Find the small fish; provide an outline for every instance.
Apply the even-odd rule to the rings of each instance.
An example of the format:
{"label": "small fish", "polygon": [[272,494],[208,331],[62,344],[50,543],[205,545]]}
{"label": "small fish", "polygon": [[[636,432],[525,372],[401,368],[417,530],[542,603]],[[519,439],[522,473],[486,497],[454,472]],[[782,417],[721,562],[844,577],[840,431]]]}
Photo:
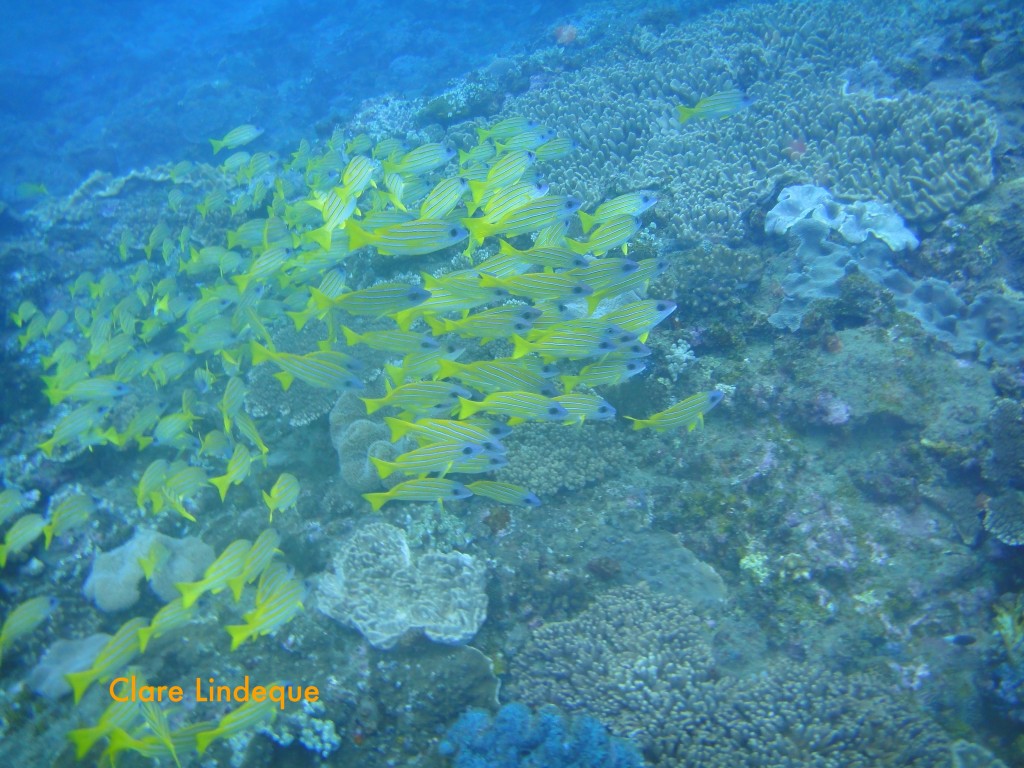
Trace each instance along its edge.
{"label": "small fish", "polygon": [[78,704],[82,696],[94,681],[105,682],[129,664],[139,653],[138,631],[149,624],[143,617],[135,617],[125,622],[100,650],[89,669],[65,674],[65,679],[74,691],[74,703]]}
{"label": "small fish", "polygon": [[414,256],[430,254],[452,246],[467,238],[471,232],[464,226],[444,220],[428,220],[411,221],[397,224],[372,231],[365,230],[349,219],[345,224],[345,230],[349,237],[349,246],[352,251],[371,244],[381,255],[404,256]]}
{"label": "small fish", "polygon": [[194,618],[195,606],[185,607],[180,597],[164,605],[153,617],[147,626],[140,628],[138,632],[139,650],[144,653],[148,645],[152,640],[163,636],[173,630],[187,625]]}
{"label": "small fish", "polygon": [[439,341],[428,334],[409,331],[394,330],[368,331],[360,334],[343,325],[342,329],[346,343],[350,346],[365,345],[372,349],[394,353],[400,355],[436,349],[439,347]]}
{"label": "small fish", "polygon": [[[316,388],[343,390],[363,389],[363,383],[350,369],[361,366],[350,355],[334,351],[317,351],[301,355],[279,352],[266,348],[254,340],[250,344],[253,366],[271,361],[282,370],[274,376],[280,381],[283,389],[287,391],[296,378]],[[236,413],[236,421],[241,412]]]}
{"label": "small fish", "polygon": [[245,585],[251,583],[266,570],[274,556],[279,553],[280,536],[273,528],[268,528],[259,535],[246,555],[241,570],[233,577],[229,579],[227,583],[232,592],[235,603],[239,601]]}
{"label": "small fish", "polygon": [[44,542],[44,549],[48,550],[54,536],[60,536],[73,528],[84,524],[95,511],[95,505],[91,497],[85,494],[75,493],[63,499],[50,514],[50,522],[43,528]]}
{"label": "small fish", "polygon": [[235,650],[244,642],[253,637],[268,634],[289,621],[303,608],[302,602],[306,591],[302,581],[295,579],[288,579],[279,584],[263,601],[257,602],[256,607],[245,615],[245,624],[225,626],[232,639],[231,650]]}
{"label": "small fish", "polygon": [[541,129],[540,123],[533,119],[522,117],[510,117],[500,121],[489,128],[476,128],[478,141],[481,145],[489,139],[498,140],[507,139],[520,133]]}
{"label": "small fish", "polygon": [[183,607],[187,608],[194,604],[199,597],[206,592],[217,593],[227,587],[229,581],[243,571],[246,558],[252,546],[251,541],[244,539],[238,539],[229,544],[206,570],[202,579],[195,582],[182,582],[175,585],[181,594]]}
{"label": "small fish", "polygon": [[[497,189],[483,201],[481,207],[484,212],[483,221],[493,224],[501,220],[514,210],[533,200],[544,197],[548,192],[550,188],[546,182],[530,181],[523,181],[503,188]],[[475,212],[475,206],[467,209],[471,215]]]}
{"label": "small fish", "polygon": [[552,160],[560,159],[567,156],[576,150],[579,146],[575,140],[567,137],[555,137],[536,148],[535,153],[538,162],[546,162]]}
{"label": "small fish", "polygon": [[642,372],[647,366],[639,360],[618,358],[614,356],[609,357],[583,367],[577,375],[564,375],[560,377],[564,388],[567,393],[571,392],[581,384],[592,387],[618,384]]}
{"label": "small fish", "polygon": [[465,178],[455,177],[442,180],[429,192],[422,202],[419,213],[419,219],[435,220],[444,219],[461,203],[463,198],[469,191],[468,183]]}
{"label": "small fish", "polygon": [[269,493],[265,491],[262,493],[263,499],[270,511],[270,518],[271,522],[275,511],[290,509],[296,506],[300,488],[299,482],[295,476],[288,473],[282,473],[272,487]]}
{"label": "small fish", "polygon": [[973,635],[967,634],[953,634],[949,635],[943,636],[943,640],[953,645],[964,647],[972,645],[977,642],[977,638]]}
{"label": "small fish", "polygon": [[20,512],[28,505],[27,500],[20,490],[13,488],[8,488],[0,492],[0,525],[4,524],[7,520]]}
{"label": "small fish", "polygon": [[144,576],[147,581],[152,581],[157,569],[165,563],[170,557],[170,550],[162,543],[158,539],[154,538],[151,542],[144,556],[137,557],[136,561],[142,570]]}
{"label": "small fish", "polygon": [[612,326],[606,323],[598,323],[587,326],[560,324],[531,342],[516,335],[512,335],[513,349],[512,359],[519,359],[530,353],[537,354],[545,362],[552,362],[559,359],[577,360],[615,352],[624,341],[608,331]]}
{"label": "small fish", "polygon": [[542,313],[533,307],[508,305],[477,312],[459,320],[426,318],[428,324],[435,335],[454,333],[464,338],[475,338],[484,343],[516,334],[524,335],[532,328],[532,322]]}
{"label": "small fish", "polygon": [[720,402],[724,395],[720,390],[712,390],[691,396],[660,412],[656,413],[645,419],[626,418],[633,421],[633,430],[652,428],[660,432],[679,427],[686,427],[687,431],[692,431],[697,428],[703,426],[703,416]]}
{"label": "small fish", "polygon": [[438,405],[454,407],[459,397],[467,397],[471,394],[463,388],[450,382],[438,381],[416,381],[393,388],[389,387],[385,396],[381,398],[362,398],[369,415],[384,407],[397,407],[405,410],[422,411]]}
{"label": "small fish", "polygon": [[559,403],[548,397],[525,391],[509,391],[488,394],[482,401],[474,401],[460,397],[459,419],[466,419],[479,412],[510,417],[509,424],[527,421],[564,421],[568,416],[568,411]]}
{"label": "small fish", "polygon": [[659,202],[657,196],[651,191],[641,190],[621,195],[606,201],[599,206],[593,214],[588,214],[581,210],[578,213],[584,232],[588,232],[596,225],[621,216],[638,216]]}
{"label": "small fish", "polygon": [[57,604],[56,598],[48,596],[40,596],[28,600],[20,604],[9,613],[0,627],[0,666],[2,666],[3,656],[6,651],[17,640],[33,631],[51,615]]}
{"label": "small fish", "polygon": [[473,204],[478,207],[489,194],[493,194],[495,190],[502,189],[518,182],[528,168],[534,163],[536,158],[534,152],[523,150],[506,153],[489,168],[486,179],[482,181],[470,180],[469,183]]}
{"label": "small fish", "polygon": [[18,518],[7,531],[4,538],[3,544],[0,544],[0,568],[5,568],[9,555],[18,553],[30,546],[42,534],[46,524],[44,520],[40,515],[33,513]]}
{"label": "small fish", "polygon": [[370,503],[373,511],[379,511],[382,506],[390,501],[396,500],[403,501],[422,501],[442,503],[447,500],[458,500],[467,498],[473,494],[464,484],[449,479],[439,478],[423,478],[409,480],[395,485],[387,492],[363,494],[363,498]]}
{"label": "small fish", "polygon": [[408,175],[422,175],[443,166],[456,157],[457,151],[450,145],[439,143],[428,143],[415,148],[397,159],[389,159],[383,163],[384,173],[393,172]]}
{"label": "small fish", "polygon": [[614,418],[616,411],[607,401],[597,395],[578,393],[572,393],[552,398],[564,407],[569,415],[565,423],[577,423],[581,424],[586,420],[610,420]]}
{"label": "small fish", "polygon": [[217,488],[222,502],[230,486],[241,484],[249,475],[253,458],[247,448],[241,444],[236,444],[233,453],[228,461],[225,473],[220,476],[210,478],[208,482]]}
{"label": "small fish", "polygon": [[646,342],[649,332],[663,320],[675,311],[676,303],[662,299],[648,299],[628,303],[620,306],[602,315],[603,319],[618,326],[624,330],[638,334],[639,341]]}
{"label": "small fish", "polygon": [[485,393],[503,391],[522,390],[550,396],[558,393],[542,371],[542,367],[535,359],[521,360],[485,360],[464,364],[449,360],[440,360],[435,379],[457,378],[465,385]]}
{"label": "small fish", "polygon": [[231,129],[221,140],[210,139],[214,155],[222,149],[234,149],[247,144],[259,137],[264,131],[251,124],[244,124]]}
{"label": "small fish", "polygon": [[351,315],[378,318],[410,308],[420,304],[431,297],[431,293],[423,288],[403,283],[381,283],[365,289],[343,293],[335,297],[329,297],[314,288],[311,292],[320,309],[339,308]]}
{"label": "small fish", "polygon": [[474,424],[452,419],[419,419],[413,423],[392,417],[384,417],[385,422],[391,430],[391,441],[396,442],[406,435],[412,435],[420,444],[442,442],[469,442],[479,445],[486,451],[495,452],[504,450],[498,440],[511,432],[510,428],[499,424],[488,425]]}
{"label": "small fish", "polygon": [[621,248],[624,254],[627,250],[627,242],[641,229],[642,223],[640,218],[630,215],[613,217],[600,224],[590,235],[586,241],[578,241],[567,237],[566,241],[569,248],[580,255],[590,253],[595,256],[601,256],[617,248]]}
{"label": "small fish", "polygon": [[731,116],[749,107],[753,103],[740,89],[730,89],[700,99],[694,107],[676,106],[677,114],[681,124],[696,118],[716,119]]}
{"label": "small fish", "polygon": [[261,701],[249,700],[222,717],[214,728],[198,732],[195,737],[196,750],[201,757],[211,743],[217,739],[227,739],[240,733],[251,730],[275,718],[278,707],[276,703],[268,699]]}
{"label": "small fish", "polygon": [[593,294],[593,289],[572,276],[561,273],[530,273],[500,278],[485,273],[480,275],[480,285],[486,287],[497,287],[506,289],[512,295],[529,299],[535,302],[583,299]]}
{"label": "small fish", "polygon": [[475,457],[484,451],[481,446],[468,442],[435,442],[409,451],[398,456],[392,461],[387,461],[371,455],[370,460],[376,468],[379,476],[384,480],[395,472],[422,476],[432,472],[438,472],[442,476],[453,470],[458,471],[459,464]]}
{"label": "small fish", "polygon": [[540,499],[534,494],[521,486],[504,482],[482,480],[468,483],[467,487],[476,495],[488,498],[503,504],[536,507],[541,505]]}
{"label": "small fish", "polygon": [[113,700],[100,716],[98,722],[93,726],[69,731],[66,736],[75,745],[76,759],[81,761],[92,748],[95,743],[102,739],[107,738],[114,732],[131,728],[140,717],[139,703],[125,696],[125,701]]}

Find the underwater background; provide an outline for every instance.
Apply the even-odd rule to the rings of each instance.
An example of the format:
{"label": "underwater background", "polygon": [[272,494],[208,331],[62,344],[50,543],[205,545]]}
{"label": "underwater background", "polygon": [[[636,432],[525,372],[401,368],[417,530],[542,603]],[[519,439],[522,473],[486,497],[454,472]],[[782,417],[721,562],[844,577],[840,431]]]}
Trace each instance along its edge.
{"label": "underwater background", "polygon": [[0,753],[11,765],[378,766],[1024,766],[1024,9],[1016,2],[481,3],[235,2],[216,4],[41,1],[6,12],[0,31],[0,336],[5,390],[0,405]]}

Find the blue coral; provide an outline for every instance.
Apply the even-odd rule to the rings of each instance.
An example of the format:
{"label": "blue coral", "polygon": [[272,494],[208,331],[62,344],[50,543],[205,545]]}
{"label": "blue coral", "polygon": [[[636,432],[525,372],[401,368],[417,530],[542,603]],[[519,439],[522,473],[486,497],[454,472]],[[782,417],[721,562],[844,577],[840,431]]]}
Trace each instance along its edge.
{"label": "blue coral", "polygon": [[594,719],[586,716],[569,719],[555,706],[543,706],[534,716],[524,704],[513,703],[503,706],[493,718],[484,710],[474,709],[465,712],[452,727],[439,746],[441,755],[453,758],[453,768],[630,768],[644,766],[638,749],[630,742],[610,736],[602,724]]}

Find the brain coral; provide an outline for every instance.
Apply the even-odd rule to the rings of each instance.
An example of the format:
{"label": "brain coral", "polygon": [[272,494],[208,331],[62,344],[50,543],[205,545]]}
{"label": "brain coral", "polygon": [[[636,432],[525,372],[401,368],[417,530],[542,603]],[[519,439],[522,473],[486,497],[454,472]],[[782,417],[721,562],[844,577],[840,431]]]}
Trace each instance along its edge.
{"label": "brain coral", "polygon": [[485,591],[486,569],[476,559],[462,553],[429,553],[413,558],[403,530],[387,524],[374,522],[361,528],[342,546],[333,561],[334,573],[323,576],[317,593],[319,609],[328,616],[356,627],[373,646],[384,649],[392,648],[406,632],[421,630],[431,640],[453,644],[466,642],[473,637],[486,616],[487,598]]}
{"label": "brain coral", "polygon": [[[904,92],[884,69],[924,31],[899,22],[885,4],[853,6],[839,2],[760,4],[703,17],[700,24],[669,28],[660,36],[648,31],[596,61],[554,77],[548,85],[507,101],[505,114],[530,114],[579,141],[586,163],[571,155],[547,172],[550,182],[594,205],[605,197],[635,188],[659,189],[670,233],[687,241],[736,239],[743,234],[746,214],[783,182],[821,183],[844,197],[887,201],[912,223],[943,216],[991,185],[996,128],[993,113],[983,103],[942,96]],[[694,120],[681,127],[674,117],[674,107],[734,86],[744,89],[755,102],[749,109],[722,120]],[[870,91],[852,83],[870,80]]]}
{"label": "brain coral", "polygon": [[530,704],[553,703],[572,713],[588,714],[604,721],[618,734],[630,734],[641,746],[651,765],[732,768],[736,765],[853,767],[949,765],[949,740],[936,724],[908,707],[878,680],[862,675],[844,675],[814,664],[772,662],[758,673],[740,677],[723,676],[716,666],[703,621],[680,599],[653,595],[647,589],[629,588],[608,592],[576,619],[540,626],[513,665],[513,694]]}

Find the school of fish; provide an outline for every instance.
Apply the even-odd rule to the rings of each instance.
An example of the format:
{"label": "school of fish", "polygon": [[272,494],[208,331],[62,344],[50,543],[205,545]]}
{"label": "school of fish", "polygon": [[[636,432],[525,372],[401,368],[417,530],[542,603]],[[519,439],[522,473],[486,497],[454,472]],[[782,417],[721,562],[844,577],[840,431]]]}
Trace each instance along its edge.
{"label": "school of fish", "polygon": [[[297,383],[340,392],[361,389],[368,418],[382,419],[399,449],[393,460],[371,459],[381,478],[401,478],[386,490],[363,495],[372,510],[400,501],[452,503],[477,495],[501,504],[531,507],[542,503],[529,489],[485,477],[509,462],[502,439],[526,421],[574,425],[615,418],[615,409],[595,391],[644,372],[648,334],[676,309],[672,301],[646,297],[647,285],[668,266],[658,258],[630,260],[627,249],[658,197],[646,189],[620,195],[585,213],[578,199],[552,191],[539,173],[543,162],[571,154],[575,143],[526,118],[512,117],[478,130],[478,143],[461,151],[443,142],[411,147],[397,140],[337,134],[317,148],[304,140],[290,158],[242,149],[263,133],[253,125],[239,126],[211,143],[214,152],[237,150],[215,168],[183,162],[171,168],[167,219],[188,222],[175,232],[164,218],[149,233],[122,234],[118,262],[100,274],[80,273],[69,286],[74,309],[45,314],[28,300],[11,313],[21,349],[39,348],[44,392],[54,410],[51,431],[37,448],[55,460],[100,446],[141,455],[133,496],[139,509],[154,516],[169,512],[196,523],[215,493],[222,503],[242,484],[256,484],[270,518],[296,508],[302,488],[296,474],[267,472],[273,450],[245,406],[251,369],[268,365],[284,392]],[[231,650],[275,631],[302,610],[304,583],[280,558],[278,533],[268,527],[252,541],[240,538],[224,548],[198,581],[178,584],[180,595],[150,618],[130,618],[107,642],[88,669],[67,675],[77,703],[94,683],[105,683],[125,669],[157,639],[192,622],[197,603],[225,592],[252,605],[239,624],[226,627]],[[160,707],[113,702],[96,724],[70,733],[80,760],[100,741],[110,761],[121,751],[172,759],[270,719],[274,710],[244,705],[213,723],[192,724],[172,732]],[[50,500],[47,516],[29,511],[33,503],[16,488],[0,492],[0,563],[85,525],[96,511],[93,497],[77,491]],[[634,429],[695,428],[723,396],[716,390],[692,396],[659,413],[633,419]],[[42,595],[16,606],[0,624],[0,656],[51,616],[57,601]],[[364,279],[347,271],[346,259],[360,253],[422,273],[420,282],[381,281],[356,288]],[[284,324],[318,329],[321,344],[312,351],[277,349],[274,331]],[[718,107],[699,104],[695,116],[722,116],[740,108],[739,96],[729,93]],[[139,562],[149,580],[168,556],[157,543]],[[383,388],[367,391],[369,360],[383,361]],[[460,269],[437,269],[454,256],[464,258]]]}

